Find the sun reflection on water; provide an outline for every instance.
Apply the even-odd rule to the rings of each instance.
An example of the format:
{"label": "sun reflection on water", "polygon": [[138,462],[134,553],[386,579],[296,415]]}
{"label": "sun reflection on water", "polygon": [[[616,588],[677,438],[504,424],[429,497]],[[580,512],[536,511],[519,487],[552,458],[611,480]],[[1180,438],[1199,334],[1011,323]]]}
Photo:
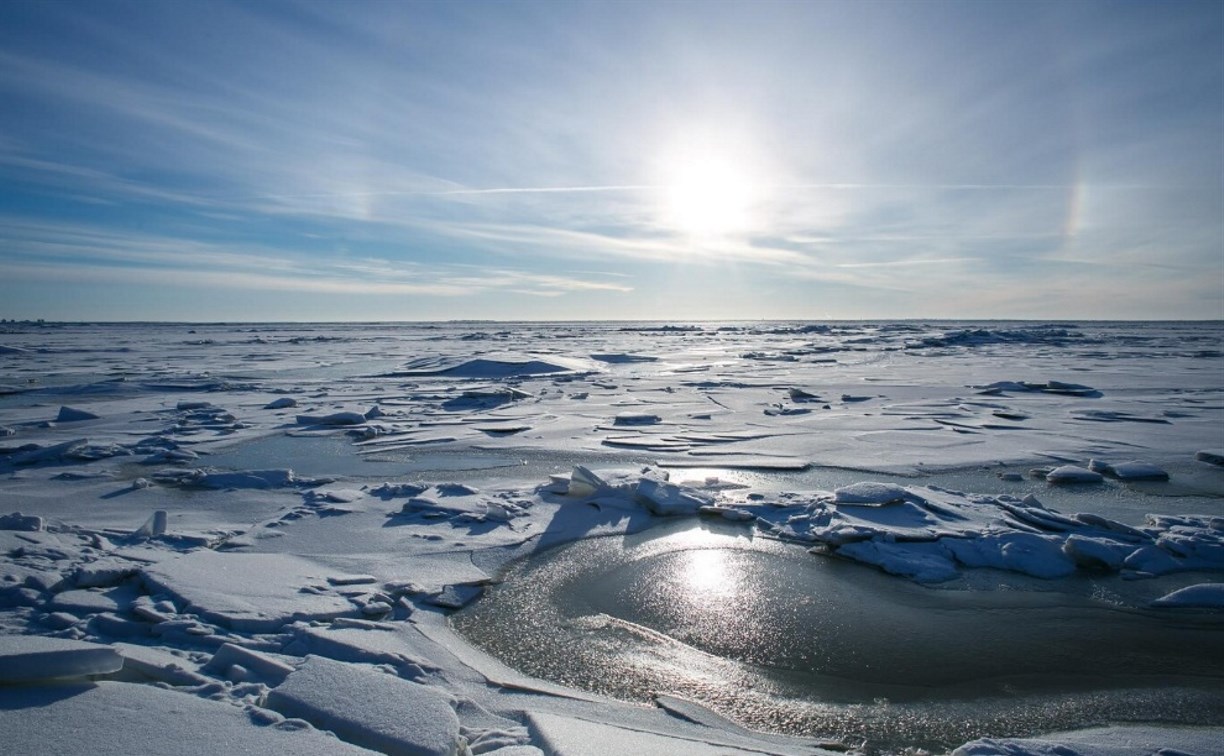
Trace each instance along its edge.
{"label": "sun reflection on water", "polygon": [[681,579],[690,593],[691,599],[696,601],[719,600],[733,600],[741,588],[741,579],[729,566],[728,551],[724,549],[703,549],[689,551],[685,553],[681,569]]}

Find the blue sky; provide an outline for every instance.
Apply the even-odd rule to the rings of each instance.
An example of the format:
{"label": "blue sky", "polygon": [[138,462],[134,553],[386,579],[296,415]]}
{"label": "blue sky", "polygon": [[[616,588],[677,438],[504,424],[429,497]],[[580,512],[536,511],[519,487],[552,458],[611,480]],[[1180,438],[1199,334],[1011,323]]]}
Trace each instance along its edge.
{"label": "blue sky", "polygon": [[1213,2],[349,2],[5,1],[0,18],[0,317],[84,320],[227,320],[917,318],[1224,318],[1224,4]]}

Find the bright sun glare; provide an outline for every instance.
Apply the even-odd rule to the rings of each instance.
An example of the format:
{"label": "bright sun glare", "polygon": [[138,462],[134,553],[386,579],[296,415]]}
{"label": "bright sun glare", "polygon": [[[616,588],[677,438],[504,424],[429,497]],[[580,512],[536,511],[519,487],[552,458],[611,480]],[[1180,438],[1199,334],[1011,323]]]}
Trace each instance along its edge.
{"label": "bright sun glare", "polygon": [[747,232],[752,224],[751,212],[754,201],[754,192],[750,175],[730,160],[716,156],[694,156],[677,161],[668,174],[664,198],[664,220],[669,227],[688,236],[705,238],[726,236]]}
{"label": "bright sun glare", "polygon": [[735,595],[738,588],[738,578],[730,568],[727,551],[720,549],[699,549],[685,552],[685,559],[682,571],[682,578],[687,587],[701,600],[728,598]]}

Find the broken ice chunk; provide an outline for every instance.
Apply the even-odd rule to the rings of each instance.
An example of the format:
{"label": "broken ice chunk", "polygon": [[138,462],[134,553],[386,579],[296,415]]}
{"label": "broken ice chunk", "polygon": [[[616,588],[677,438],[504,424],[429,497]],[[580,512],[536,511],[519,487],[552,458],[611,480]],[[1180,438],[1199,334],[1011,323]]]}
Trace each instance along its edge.
{"label": "broken ice chunk", "polygon": [[358,425],[366,422],[367,418],[363,413],[349,411],[333,413],[328,415],[298,415],[296,420],[299,425]]}
{"label": "broken ice chunk", "polygon": [[0,516],[0,530],[23,531],[32,532],[43,530],[43,520],[41,517],[32,515],[24,515],[19,512],[15,512],[11,514]]}
{"label": "broken ice chunk", "polygon": [[1044,579],[1060,578],[1074,573],[1077,564],[1063,550],[1063,545],[1058,538],[1022,532],[989,533],[978,538],[962,539],[943,539],[941,543],[959,563],[969,567],[984,567],[1014,571]]}
{"label": "broken ice chunk", "polygon": [[1131,461],[1111,466],[1109,472],[1120,480],[1128,481],[1133,480],[1137,481],[1141,480],[1148,481],[1153,480],[1158,481],[1169,480],[1168,472],[1153,464],[1140,461]]}
{"label": "broken ice chunk", "polygon": [[138,529],[134,532],[134,536],[147,538],[161,536],[165,534],[167,529],[167,519],[168,515],[166,510],[155,510],[146,522]]}
{"label": "broken ice chunk", "polygon": [[100,418],[96,414],[83,410],[66,406],[61,406],[56,419],[57,422],[76,422]]}
{"label": "broken ice chunk", "polygon": [[847,543],[837,548],[836,554],[876,566],[888,573],[907,577],[920,583],[936,583],[953,579],[959,575],[956,565],[937,543],[907,543],[903,544],[872,540]]}
{"label": "broken ice chunk", "polygon": [[1056,484],[1068,484],[1099,483],[1104,479],[1101,474],[1085,468],[1073,465],[1062,465],[1049,472],[1045,477],[1048,482]]}
{"label": "broken ice chunk", "polygon": [[224,643],[203,668],[220,673],[225,673],[232,665],[240,665],[250,672],[274,684],[282,683],[294,670],[291,666],[257,651],[237,646],[230,643]]}
{"label": "broken ice chunk", "polygon": [[647,425],[659,423],[661,420],[660,416],[651,413],[626,411],[618,413],[614,420],[614,425]]}
{"label": "broken ice chunk", "polygon": [[567,492],[571,496],[582,497],[589,496],[606,487],[606,483],[597,475],[584,466],[576,465],[570,475]]}
{"label": "broken ice chunk", "polygon": [[843,505],[874,506],[880,506],[904,500],[906,493],[905,489],[898,485],[878,482],[861,482],[836,489],[834,493],[835,503]]}
{"label": "broken ice chunk", "polygon": [[374,584],[378,581],[374,576],[366,574],[349,574],[345,575],[332,575],[327,577],[327,582],[334,586],[346,586]]}
{"label": "broken ice chunk", "polygon": [[714,502],[714,498],[695,490],[668,483],[663,483],[647,478],[642,478],[638,483],[635,493],[635,498],[654,514],[662,516],[697,513],[702,507],[711,506]]}
{"label": "broken ice chunk", "polygon": [[67,639],[24,635],[1,635],[0,640],[0,683],[19,683],[53,679],[79,677],[116,672],[123,667],[123,658],[109,646]]}
{"label": "broken ice chunk", "polygon": [[1062,551],[1081,567],[1111,571],[1119,571],[1125,560],[1134,550],[1134,545],[1110,539],[1089,537],[1072,534],[1063,545]]}
{"label": "broken ice chunk", "polygon": [[136,574],[140,567],[138,563],[125,559],[113,557],[106,557],[79,567],[75,575],[74,582],[77,588],[110,587],[116,586],[128,578]]}
{"label": "broken ice chunk", "polygon": [[467,584],[469,585],[446,585],[441,592],[426,599],[428,603],[441,607],[451,609],[458,609],[462,608],[483,594],[484,586]]}
{"label": "broken ice chunk", "polygon": [[1224,466],[1224,449],[1216,449],[1212,450],[1202,450],[1197,452],[1195,456],[1196,460],[1219,466]]}

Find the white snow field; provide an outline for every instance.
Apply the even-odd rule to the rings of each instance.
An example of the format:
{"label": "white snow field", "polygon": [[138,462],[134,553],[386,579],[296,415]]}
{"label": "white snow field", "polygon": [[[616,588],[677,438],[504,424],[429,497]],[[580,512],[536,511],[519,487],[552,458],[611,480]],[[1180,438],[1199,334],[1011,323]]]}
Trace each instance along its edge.
{"label": "white snow field", "polygon": [[1224,754],[1224,325],[1217,323],[754,323],[122,324],[0,324],[0,746],[6,753],[771,754],[859,753],[1060,754]]}

